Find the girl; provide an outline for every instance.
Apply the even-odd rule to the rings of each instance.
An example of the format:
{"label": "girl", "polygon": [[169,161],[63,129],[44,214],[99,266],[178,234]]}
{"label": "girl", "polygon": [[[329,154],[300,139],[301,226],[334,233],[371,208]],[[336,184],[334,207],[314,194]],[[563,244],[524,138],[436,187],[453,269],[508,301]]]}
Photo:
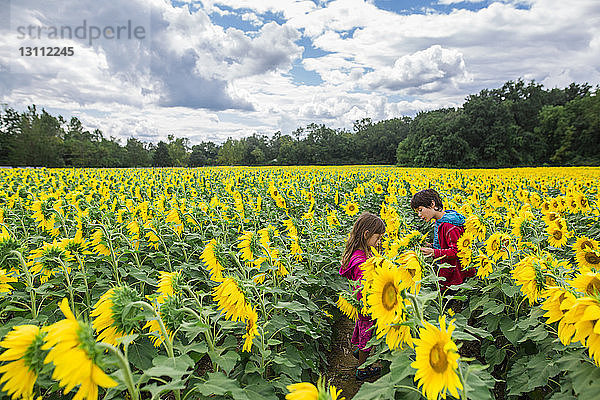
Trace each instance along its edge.
{"label": "girl", "polygon": [[[359,216],[354,225],[347,241],[345,250],[342,259],[342,264],[339,271],[341,275],[357,283],[354,287],[359,288],[359,283],[363,276],[363,271],[360,267],[366,260],[372,256],[370,248],[372,247],[379,248],[381,236],[385,233],[385,224],[377,215],[366,212]],[[352,353],[358,358],[359,366],[356,372],[356,379],[363,380],[377,375],[381,372],[381,367],[376,367],[370,366],[366,368],[360,368],[365,362],[369,354],[370,348],[366,348],[366,343],[371,339],[374,322],[369,316],[364,316],[359,311],[352,338],[351,343],[358,346],[358,353]],[[360,289],[356,295],[358,301],[362,298]]]}

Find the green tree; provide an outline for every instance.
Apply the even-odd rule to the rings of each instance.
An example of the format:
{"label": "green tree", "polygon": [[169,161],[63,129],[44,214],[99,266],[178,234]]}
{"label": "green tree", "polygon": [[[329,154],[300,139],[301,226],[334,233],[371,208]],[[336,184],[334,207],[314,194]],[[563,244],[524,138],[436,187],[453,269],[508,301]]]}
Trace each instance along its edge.
{"label": "green tree", "polygon": [[183,167],[188,165],[189,153],[189,138],[176,138],[171,133],[168,137],[169,142],[167,146],[170,158],[173,166],[179,167]]}
{"label": "green tree", "polygon": [[236,140],[229,137],[226,142],[222,145],[218,152],[218,156],[217,161],[219,165],[242,165],[244,160],[247,149],[246,145],[244,141]]}
{"label": "green tree", "polygon": [[151,153],[146,144],[140,141],[135,138],[131,137],[127,141],[125,148],[124,160],[123,162],[124,166],[131,167],[146,167],[152,165],[152,158]]}
{"label": "green tree", "polygon": [[189,166],[193,167],[208,166],[217,165],[217,160],[218,156],[219,148],[215,143],[209,142],[202,142],[198,145],[194,145],[189,159]]}
{"label": "green tree", "polygon": [[160,140],[154,152],[152,159],[152,165],[155,167],[169,167],[173,166],[173,164],[169,152],[167,143],[164,142]]}

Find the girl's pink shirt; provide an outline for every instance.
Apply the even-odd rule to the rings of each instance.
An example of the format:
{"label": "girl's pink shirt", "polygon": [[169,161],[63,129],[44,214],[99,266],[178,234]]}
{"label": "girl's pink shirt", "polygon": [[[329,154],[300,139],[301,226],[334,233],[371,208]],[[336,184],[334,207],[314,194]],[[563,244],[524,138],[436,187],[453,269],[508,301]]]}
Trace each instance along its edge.
{"label": "girl's pink shirt", "polygon": [[363,271],[359,266],[366,261],[366,257],[365,253],[361,250],[357,248],[352,254],[348,263],[346,267],[340,266],[339,274],[351,280],[358,281],[363,277]]}

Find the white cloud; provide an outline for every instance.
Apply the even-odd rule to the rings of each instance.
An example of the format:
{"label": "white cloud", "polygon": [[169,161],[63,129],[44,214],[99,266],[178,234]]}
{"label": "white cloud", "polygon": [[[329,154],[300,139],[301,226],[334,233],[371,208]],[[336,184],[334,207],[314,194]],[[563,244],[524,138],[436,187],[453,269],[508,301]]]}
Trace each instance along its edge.
{"label": "white cloud", "polygon": [[427,49],[397,58],[392,68],[382,68],[366,74],[361,83],[371,90],[381,88],[392,90],[398,90],[410,88],[423,88],[426,92],[446,84],[454,84],[467,81],[468,77],[462,53],[453,49],[445,49],[438,45],[433,45]]}
{"label": "white cloud", "polygon": [[437,3],[438,4],[444,5],[448,5],[460,3],[480,3],[484,1],[485,0],[438,0]]}
{"label": "white cloud", "polygon": [[[144,40],[97,40],[91,48],[85,40],[60,40],[60,46],[73,46],[77,56],[69,58],[20,58],[15,65],[14,54],[6,54],[19,47],[15,32],[7,30],[0,40],[0,63],[26,74],[31,82],[47,81],[47,91],[57,93],[67,101],[84,104],[111,101],[133,105],[152,104],[169,107],[179,106],[219,110],[228,109],[248,110],[253,108],[246,98],[237,97],[233,80],[239,77],[262,74],[268,71],[289,69],[294,59],[300,56],[301,49],[294,42],[300,37],[293,28],[272,22],[265,24],[254,38],[234,28],[225,29],[213,23],[202,9],[191,14],[186,8],[175,8],[160,0],[144,3],[140,0],[128,2],[124,8],[122,4],[103,4],[92,2],[76,2],[67,14],[64,7],[25,1],[13,7],[11,11],[13,27],[23,25],[67,25],[73,27],[81,25],[82,21],[102,27],[124,24],[128,19],[143,26],[147,35]],[[19,90],[32,90],[13,85],[13,78],[5,76],[0,85],[6,98],[12,101]],[[35,46],[58,44],[49,39],[35,40]],[[35,89],[40,98],[52,102],[52,95],[44,97],[44,89]],[[53,78],[38,77],[40,71]]]}
{"label": "white cloud", "polygon": [[264,23],[262,19],[263,18],[258,17],[255,13],[248,12],[241,15],[241,19],[244,21],[248,21],[249,22],[255,26],[260,26]]}

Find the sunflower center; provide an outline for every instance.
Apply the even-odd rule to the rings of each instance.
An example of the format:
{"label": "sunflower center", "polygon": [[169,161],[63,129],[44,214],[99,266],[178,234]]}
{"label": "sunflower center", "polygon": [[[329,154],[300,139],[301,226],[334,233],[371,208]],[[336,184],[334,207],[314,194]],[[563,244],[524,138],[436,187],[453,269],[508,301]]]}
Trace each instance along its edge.
{"label": "sunflower center", "polygon": [[493,252],[497,252],[499,250],[500,246],[500,245],[499,241],[493,241],[491,245],[491,248]]}
{"label": "sunflower center", "polygon": [[581,250],[585,250],[587,246],[588,247],[591,249],[593,248],[593,244],[588,240],[586,240],[582,242],[580,248]]}
{"label": "sunflower center", "polygon": [[391,311],[395,307],[397,303],[397,290],[395,286],[392,282],[387,282],[384,287],[382,291],[382,305],[387,311]]}
{"label": "sunflower center", "polygon": [[595,253],[591,252],[587,252],[585,255],[585,259],[589,264],[596,265],[600,264],[600,257],[598,257]]}
{"label": "sunflower center", "polygon": [[561,240],[563,236],[562,231],[558,230],[557,230],[552,233],[552,234],[555,240]]}
{"label": "sunflower center", "polygon": [[598,278],[594,277],[588,284],[586,287],[586,293],[590,295],[592,295],[597,292],[600,291],[600,281]]}
{"label": "sunflower center", "polygon": [[440,373],[444,373],[447,369],[448,365],[448,361],[446,353],[443,348],[442,343],[436,343],[430,351],[429,357],[429,361],[431,366],[435,372]]}

